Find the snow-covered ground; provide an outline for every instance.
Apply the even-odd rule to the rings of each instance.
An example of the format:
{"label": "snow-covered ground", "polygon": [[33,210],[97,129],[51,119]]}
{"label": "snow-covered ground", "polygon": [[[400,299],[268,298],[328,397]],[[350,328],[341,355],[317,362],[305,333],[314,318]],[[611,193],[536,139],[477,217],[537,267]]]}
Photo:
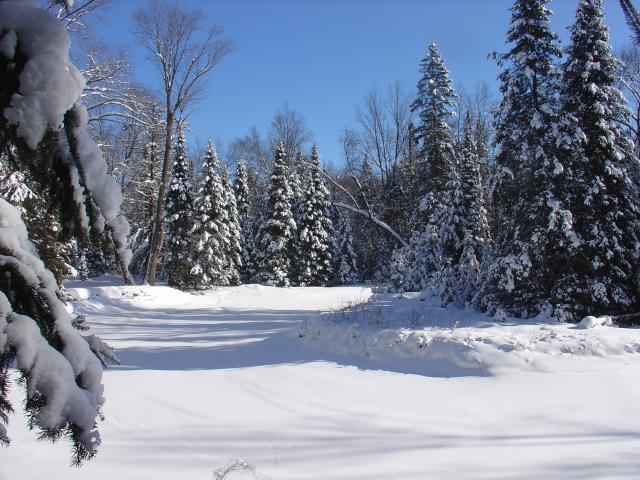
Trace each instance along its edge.
{"label": "snow-covered ground", "polygon": [[[380,295],[365,307],[353,306],[372,297],[367,287],[280,289],[252,285],[220,289],[204,295],[192,295],[161,287],[116,287],[109,278],[96,281],[70,284],[75,311],[86,315],[94,332],[116,348],[123,365],[105,371],[106,419],[100,426],[103,442],[98,457],[79,470],[68,468],[68,444],[41,445],[27,429],[20,414],[13,415],[8,429],[14,444],[0,451],[0,480],[34,478],[45,472],[48,479],[212,479],[214,470],[237,457],[256,465],[260,478],[280,479],[583,478],[640,478],[640,331],[600,326],[587,330],[543,321],[497,325],[474,313],[441,309],[417,299]],[[347,306],[348,311],[321,314]],[[19,404],[19,391],[11,396]],[[245,474],[229,478],[252,478]]]}

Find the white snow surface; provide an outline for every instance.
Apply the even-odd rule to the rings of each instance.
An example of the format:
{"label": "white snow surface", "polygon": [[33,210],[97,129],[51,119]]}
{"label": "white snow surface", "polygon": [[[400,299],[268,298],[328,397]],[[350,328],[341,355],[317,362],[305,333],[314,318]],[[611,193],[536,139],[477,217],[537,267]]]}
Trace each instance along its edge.
{"label": "white snow surface", "polygon": [[[27,432],[19,412],[12,416],[8,429],[13,445],[0,451],[0,479],[30,478],[45,470],[49,479],[206,479],[232,459],[241,458],[256,467],[260,479],[379,479],[636,478],[640,477],[640,330],[613,328],[598,320],[588,321],[598,328],[581,328],[540,318],[526,322],[509,320],[498,324],[472,311],[441,309],[416,295],[373,294],[369,286],[279,289],[254,285],[222,288],[197,296],[163,287],[119,287],[107,276],[93,281],[69,283],[75,312],[86,315],[93,332],[115,347],[123,364],[105,371],[106,420],[99,425],[103,442],[97,457],[79,470],[67,467],[67,444],[44,445]],[[253,477],[242,473],[230,479]],[[18,406],[19,394],[11,393]]]}

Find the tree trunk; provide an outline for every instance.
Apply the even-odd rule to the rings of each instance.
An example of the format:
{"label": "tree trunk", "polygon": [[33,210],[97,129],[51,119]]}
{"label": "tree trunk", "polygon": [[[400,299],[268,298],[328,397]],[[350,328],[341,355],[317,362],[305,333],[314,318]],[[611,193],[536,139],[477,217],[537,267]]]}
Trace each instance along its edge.
{"label": "tree trunk", "polygon": [[162,172],[153,222],[153,231],[149,251],[149,256],[144,283],[152,285],[156,283],[156,272],[159,261],[163,240],[163,227],[165,212],[166,193],[169,181],[170,168],[171,164],[171,153],[173,126],[175,118],[173,112],[168,110],[166,116],[166,130]]}

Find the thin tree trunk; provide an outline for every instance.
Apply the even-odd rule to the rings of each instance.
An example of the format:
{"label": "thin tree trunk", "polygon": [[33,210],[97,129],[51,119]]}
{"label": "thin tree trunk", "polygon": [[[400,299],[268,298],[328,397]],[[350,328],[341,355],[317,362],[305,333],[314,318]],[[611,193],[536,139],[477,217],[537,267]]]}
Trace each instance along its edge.
{"label": "thin tree trunk", "polygon": [[174,113],[168,109],[166,116],[166,130],[162,172],[153,222],[153,230],[149,252],[149,256],[144,283],[152,285],[156,283],[156,273],[164,238],[163,233],[163,227],[165,211],[166,193],[169,181],[170,168],[171,164],[171,154],[173,125],[175,120]]}

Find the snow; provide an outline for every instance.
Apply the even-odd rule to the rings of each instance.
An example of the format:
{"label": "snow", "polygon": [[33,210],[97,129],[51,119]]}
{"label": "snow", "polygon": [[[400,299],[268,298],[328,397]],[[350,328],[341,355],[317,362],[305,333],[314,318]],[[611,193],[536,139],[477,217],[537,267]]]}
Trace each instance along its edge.
{"label": "snow", "polygon": [[[50,126],[57,127],[62,121],[64,113],[79,99],[85,83],[80,72],[69,61],[70,39],[63,26],[52,16],[44,10],[35,9],[27,3],[3,0],[0,4],[0,32],[12,31],[14,36],[21,39],[20,46],[21,52],[29,58],[20,75],[20,95],[16,94],[12,97],[10,106],[4,112],[5,118],[17,126],[17,133],[26,141],[30,148],[35,149]],[[1,53],[6,56],[11,51],[12,41],[9,33],[2,38]]]}
{"label": "snow", "polygon": [[8,31],[0,40],[0,54],[12,60],[15,54],[15,49],[17,45],[17,34],[13,31]]}
{"label": "snow", "polygon": [[125,217],[121,214],[120,209],[122,202],[122,194],[117,181],[107,172],[107,165],[101,154],[99,147],[91,137],[88,125],[89,117],[85,106],[77,104],[74,108],[78,121],[77,127],[72,132],[78,143],[79,160],[84,174],[83,178],[100,210],[102,216],[111,229],[120,255],[127,266],[131,257],[131,252],[126,248],[127,238],[130,232],[130,226]]}
{"label": "snow", "polygon": [[4,293],[0,292],[0,351],[8,344],[15,350],[18,368],[29,373],[27,390],[29,398],[36,392],[42,393],[47,399],[35,420],[35,425],[45,428],[53,428],[63,424],[67,418],[82,430],[82,441],[89,450],[101,441],[94,427],[94,420],[103,401],[102,368],[100,362],[91,352],[88,344],[72,327],[70,315],[56,296],[57,284],[51,272],[45,269],[44,264],[36,255],[34,246],[28,239],[26,228],[22,222],[19,211],[0,198],[0,252],[11,252],[12,256],[0,255],[0,266],[7,272],[18,271],[26,289],[34,292],[34,297],[39,299],[55,319],[51,326],[55,331],[63,348],[62,354],[48,344],[42,335],[40,329],[33,319],[13,312],[11,306]]}
{"label": "snow", "polygon": [[[13,415],[8,429],[14,443],[2,452],[0,479],[28,478],[45,469],[50,479],[92,478],[96,480],[117,478],[192,479],[212,478],[214,473],[238,457],[256,467],[257,478],[288,479],[381,479],[468,478],[473,471],[473,478],[635,478],[640,470],[636,453],[640,445],[640,331],[603,326],[586,330],[540,318],[530,322],[495,322],[470,311],[439,308],[416,295],[373,294],[371,287],[307,288],[280,289],[255,285],[219,288],[205,294],[191,294],[160,286],[118,287],[114,278],[104,277],[93,281],[68,283],[76,313],[86,315],[93,332],[115,347],[123,365],[108,369],[103,376],[108,398],[104,408],[106,420],[99,425],[103,441],[98,456],[81,469],[68,469],[66,445],[44,445],[26,430],[20,414]],[[415,345],[420,336],[431,339],[421,350]],[[342,322],[350,313],[337,310],[350,306],[354,316]],[[357,320],[364,308],[373,313]],[[368,307],[355,306],[371,298]]]}

